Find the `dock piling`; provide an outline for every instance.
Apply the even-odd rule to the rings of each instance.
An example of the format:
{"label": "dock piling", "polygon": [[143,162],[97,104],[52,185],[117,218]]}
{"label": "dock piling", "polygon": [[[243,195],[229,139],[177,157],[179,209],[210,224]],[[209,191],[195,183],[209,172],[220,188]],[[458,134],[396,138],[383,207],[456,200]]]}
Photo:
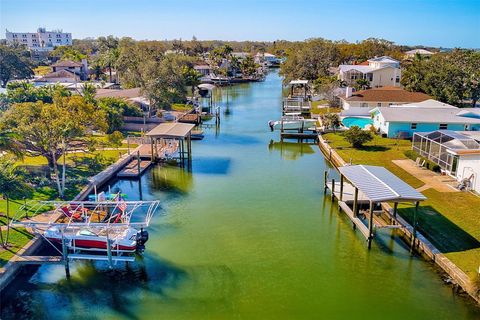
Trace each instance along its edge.
{"label": "dock piling", "polygon": [[62,253],[64,261],[66,276],[68,278],[70,278],[70,276],[69,261],[68,256],[68,246],[67,248],[68,243],[68,239],[65,238],[63,232],[62,233]]}
{"label": "dock piling", "polygon": [[331,184],[332,184],[331,193],[331,200],[334,201],[335,197],[335,179],[332,179]]}
{"label": "dock piling", "polygon": [[373,203],[374,202],[370,201],[369,214],[368,232],[368,236],[369,235],[367,240],[368,242],[368,249],[371,249],[371,244],[373,237],[373,214],[374,216],[373,209]]}

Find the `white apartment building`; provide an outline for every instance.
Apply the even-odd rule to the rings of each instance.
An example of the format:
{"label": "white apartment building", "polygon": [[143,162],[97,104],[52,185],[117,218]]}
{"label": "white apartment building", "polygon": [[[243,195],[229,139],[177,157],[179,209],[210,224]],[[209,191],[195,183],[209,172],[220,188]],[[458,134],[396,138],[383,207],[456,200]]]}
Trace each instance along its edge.
{"label": "white apartment building", "polygon": [[72,37],[71,33],[65,33],[60,30],[56,30],[48,31],[44,28],[38,28],[37,32],[31,33],[14,32],[6,31],[6,39],[8,44],[19,44],[26,45],[30,50],[35,51],[52,51],[55,47],[65,45],[72,45]]}

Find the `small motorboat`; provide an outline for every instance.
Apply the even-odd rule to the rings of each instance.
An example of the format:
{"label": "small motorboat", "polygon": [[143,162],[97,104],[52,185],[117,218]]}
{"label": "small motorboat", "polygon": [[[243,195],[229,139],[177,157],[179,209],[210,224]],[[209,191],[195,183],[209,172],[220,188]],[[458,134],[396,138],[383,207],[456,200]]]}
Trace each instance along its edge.
{"label": "small motorboat", "polygon": [[314,119],[306,119],[299,114],[301,113],[286,113],[281,119],[277,121],[270,120],[268,124],[272,131],[277,130],[290,130],[294,130],[307,129],[315,126],[318,120]]}
{"label": "small motorboat", "polygon": [[145,229],[140,231],[128,226],[111,227],[89,226],[83,226],[72,228],[66,228],[63,230],[57,226],[53,226],[44,231],[44,237],[51,242],[61,244],[63,238],[67,240],[67,247],[70,249],[83,249],[93,251],[107,251],[107,240],[111,241],[111,250],[124,253],[132,253],[138,250],[142,252],[145,248],[145,244],[148,240],[148,233]]}

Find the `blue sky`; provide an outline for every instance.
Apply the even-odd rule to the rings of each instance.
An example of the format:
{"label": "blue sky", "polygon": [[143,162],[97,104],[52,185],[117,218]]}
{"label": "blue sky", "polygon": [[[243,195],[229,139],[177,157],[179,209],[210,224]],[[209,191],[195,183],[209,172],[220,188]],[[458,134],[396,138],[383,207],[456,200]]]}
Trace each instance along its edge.
{"label": "blue sky", "polygon": [[301,40],[314,37],[323,37],[329,39],[355,41],[371,37],[380,37],[402,44],[414,45],[419,44],[435,46],[480,48],[480,0],[374,0],[366,1],[344,0],[198,0],[130,0],[0,0],[0,37],[4,38],[5,28],[14,31],[32,31],[42,26],[71,32],[74,38],[97,37],[103,35],[128,36],[138,39],[191,39],[194,34],[199,39],[243,40]]}

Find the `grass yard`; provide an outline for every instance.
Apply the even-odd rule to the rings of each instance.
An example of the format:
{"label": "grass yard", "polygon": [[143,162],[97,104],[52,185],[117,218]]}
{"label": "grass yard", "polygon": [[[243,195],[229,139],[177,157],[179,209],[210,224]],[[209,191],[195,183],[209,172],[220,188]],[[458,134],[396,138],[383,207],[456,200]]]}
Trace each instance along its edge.
{"label": "grass yard", "polygon": [[[474,195],[470,193],[462,192],[445,194],[432,189],[428,189],[422,192],[428,199],[422,203],[419,209],[419,214],[417,219],[419,231],[423,234],[441,251],[472,278],[476,276],[480,263],[480,197]],[[399,206],[399,214],[412,224],[413,218],[413,207],[405,206]]]}
{"label": "grass yard", "polygon": [[312,101],[311,106],[311,113],[315,115],[323,115],[329,113],[339,113],[343,110],[341,108],[329,107],[321,107],[319,108],[320,105],[328,104],[328,101],[324,100],[319,100],[321,101]]}
{"label": "grass yard", "polygon": [[[15,229],[11,230],[9,238],[9,243],[12,245],[6,249],[0,246],[0,267],[4,266],[8,261],[8,260],[12,258],[15,253],[19,250],[33,238],[33,235],[29,233],[23,228],[18,228],[20,229]],[[6,231],[2,230],[3,238],[6,234]]]}
{"label": "grass yard", "polygon": [[[431,188],[421,192],[429,199],[421,204],[417,221],[419,231],[424,235],[440,250],[471,277],[474,278],[480,265],[480,197],[465,192],[451,193],[441,193]],[[398,140],[376,136],[374,140],[367,144],[361,149],[354,149],[346,142],[341,134],[331,134],[324,135],[325,139],[329,141],[330,145],[335,148],[341,157],[348,162],[351,158],[353,164],[366,164],[383,166],[415,188],[421,187],[424,183],[394,164],[391,160],[407,159],[403,152],[411,149],[411,142],[407,140]],[[413,218],[413,206],[402,204],[399,208],[399,214],[412,224]]]}

